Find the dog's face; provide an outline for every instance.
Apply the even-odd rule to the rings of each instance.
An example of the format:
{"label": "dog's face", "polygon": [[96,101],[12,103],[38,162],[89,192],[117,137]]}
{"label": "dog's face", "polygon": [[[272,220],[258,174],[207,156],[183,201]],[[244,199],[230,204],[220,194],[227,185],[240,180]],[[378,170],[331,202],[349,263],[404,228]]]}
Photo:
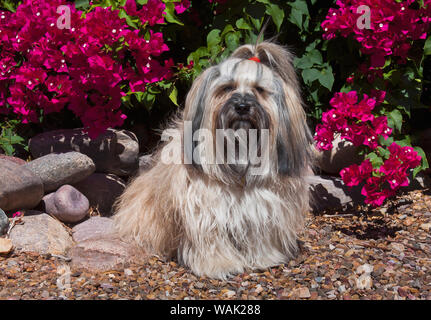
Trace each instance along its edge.
{"label": "dog's face", "polygon": [[[194,167],[224,182],[231,184],[240,181],[260,181],[275,175],[300,175],[304,167],[308,165],[308,147],[310,135],[305,122],[305,116],[301,103],[295,73],[291,64],[291,58],[288,52],[275,45],[264,43],[254,49],[250,46],[240,47],[231,57],[220,64],[207,69],[194,83],[187,99],[183,119],[192,123],[192,134],[203,129],[211,133],[212,139],[205,138],[201,145],[200,156],[193,155]],[[250,148],[254,148],[261,163],[257,163],[251,159],[240,159],[240,150],[245,150],[249,156]],[[251,170],[266,164],[267,171],[254,175]],[[194,142],[190,150],[195,151],[198,143]],[[258,59],[250,60],[253,55],[258,55]],[[229,140],[234,148],[229,149]],[[218,135],[226,139],[217,140]],[[204,161],[196,161],[196,157]],[[250,137],[253,133],[255,138]]]}
{"label": "dog's face", "polygon": [[248,132],[251,129],[270,129],[271,118],[274,118],[274,111],[271,107],[271,103],[267,103],[270,98],[274,93],[275,89],[273,85],[273,73],[265,66],[250,60],[245,60],[234,58],[226,61],[220,65],[220,77],[212,84],[216,87],[212,100],[218,104],[214,106],[212,123],[214,129],[231,129],[235,131],[242,128]]}

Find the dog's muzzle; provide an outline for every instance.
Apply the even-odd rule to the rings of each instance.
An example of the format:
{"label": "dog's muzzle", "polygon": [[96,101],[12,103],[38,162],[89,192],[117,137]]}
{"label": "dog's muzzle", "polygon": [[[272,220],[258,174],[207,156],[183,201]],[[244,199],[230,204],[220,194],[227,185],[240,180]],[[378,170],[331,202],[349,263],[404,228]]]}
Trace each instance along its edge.
{"label": "dog's muzzle", "polygon": [[254,96],[250,94],[243,95],[236,92],[222,107],[218,118],[217,129],[231,129],[235,130],[242,129],[248,130],[253,129],[268,129],[269,125],[268,116],[262,107]]}

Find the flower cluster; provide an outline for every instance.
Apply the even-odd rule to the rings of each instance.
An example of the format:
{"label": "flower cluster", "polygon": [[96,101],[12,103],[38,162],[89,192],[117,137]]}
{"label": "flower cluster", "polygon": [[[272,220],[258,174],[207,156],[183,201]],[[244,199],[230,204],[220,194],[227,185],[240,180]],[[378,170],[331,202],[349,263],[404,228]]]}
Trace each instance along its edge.
{"label": "flower cluster", "polygon": [[340,138],[350,141],[356,146],[366,145],[372,150],[378,147],[379,136],[383,136],[386,140],[393,130],[388,125],[386,116],[375,117],[372,113],[375,106],[383,102],[386,93],[383,91],[374,91],[374,96],[370,97],[364,94],[362,101],[358,101],[358,95],[356,91],[352,91],[347,93],[336,93],[329,103],[334,108],[322,114],[322,124],[317,125],[316,130],[315,139],[317,142],[316,146],[320,151],[329,150],[333,147],[332,143],[335,133],[340,133]]}
{"label": "flower cluster", "polygon": [[[322,115],[322,124],[317,125],[315,139],[317,148],[322,151],[331,149],[335,134],[339,134],[341,139],[349,141],[356,146],[364,146],[368,153],[366,160],[359,165],[353,165],[341,170],[340,174],[346,186],[356,186],[363,183],[362,194],[366,197],[365,202],[374,205],[381,205],[386,198],[393,196],[398,189],[409,184],[408,175],[410,170],[421,165],[421,158],[413,148],[408,146],[402,147],[394,142],[388,147],[379,144],[392,135],[392,130],[388,125],[387,116],[376,116],[375,107],[381,104],[385,99],[386,91],[371,90],[369,94],[363,94],[363,98],[359,101],[357,92],[337,93],[330,102],[332,108]],[[336,9],[330,8],[326,19],[321,25],[324,31],[323,39],[331,39],[339,35],[343,37],[352,36],[361,46],[361,52],[369,57],[369,63],[360,65],[358,71],[366,76],[368,82],[373,83],[376,77],[382,77],[387,57],[398,57],[398,64],[404,64],[414,40],[426,39],[427,32],[431,24],[431,0],[423,0],[423,6],[415,9],[413,0],[400,1],[386,0],[338,0]],[[351,85],[356,80],[353,76],[345,80]],[[377,157],[378,161],[372,161],[372,154]]]}
{"label": "flower cluster", "polygon": [[[383,154],[380,154],[384,146],[380,145],[380,136],[386,140],[392,133],[392,129],[388,125],[386,116],[376,116],[372,114],[373,109],[384,101],[386,92],[374,90],[371,97],[365,94],[359,102],[357,91],[352,91],[345,93],[336,93],[329,103],[334,107],[322,115],[322,124],[317,124],[315,137],[317,150],[331,150],[335,134],[339,134],[341,139],[349,141],[356,146],[366,146],[370,151],[379,154],[383,160]],[[341,170],[340,175],[346,185],[351,187],[364,183],[362,193],[365,197],[365,203],[377,206],[382,204],[385,199],[394,195],[401,186],[408,186],[409,182],[408,178],[409,170],[419,166],[421,162],[421,158],[413,148],[408,146],[402,147],[394,142],[388,147],[389,155],[378,168],[374,168],[371,162],[368,158],[359,165],[355,164]]]}
{"label": "flower cluster", "polygon": [[345,184],[350,187],[359,185],[360,183],[364,182],[361,193],[366,197],[365,202],[377,206],[382,205],[385,199],[394,195],[399,188],[404,186],[408,186],[409,182],[408,177],[408,170],[420,166],[421,158],[413,148],[408,146],[402,147],[393,142],[389,147],[390,155],[378,169],[374,169],[370,160],[368,158],[359,165],[355,164],[341,170],[340,174]]}
{"label": "flower cluster", "polygon": [[[424,0],[424,6],[418,10],[410,7],[416,0],[399,1],[387,0],[337,0],[338,9],[330,8],[325,21],[321,25],[324,31],[324,39],[333,39],[338,33],[344,37],[351,35],[361,44],[361,49],[362,53],[370,56],[370,64],[369,69],[374,69],[384,66],[385,62],[387,56],[395,56],[399,58],[397,63],[405,63],[407,55],[413,40],[426,39],[426,34],[431,22],[431,0]],[[365,6],[369,8],[369,12],[361,10]],[[366,20],[369,13],[369,25],[367,25]]]}
{"label": "flower cluster", "polygon": [[[60,28],[62,15],[56,11],[65,3],[61,0],[24,0],[15,13],[4,11],[0,11],[0,114],[15,114],[25,123],[39,121],[40,116],[61,110],[66,106],[75,113],[93,137],[109,127],[121,126],[126,117],[121,110],[121,98],[129,92],[144,91],[147,84],[170,78],[171,72],[172,60],[158,61],[157,57],[168,50],[161,33],[153,32],[150,28],[147,39],[141,35],[140,31],[130,28],[124,19],[119,18],[119,11],[108,8],[97,7],[85,14],[75,8],[73,4],[68,5],[70,12],[70,28]],[[138,10],[134,0],[128,0],[124,9],[130,13],[139,17],[143,26],[163,23],[165,5],[159,0],[150,0]],[[66,9],[62,14],[68,14]]]}

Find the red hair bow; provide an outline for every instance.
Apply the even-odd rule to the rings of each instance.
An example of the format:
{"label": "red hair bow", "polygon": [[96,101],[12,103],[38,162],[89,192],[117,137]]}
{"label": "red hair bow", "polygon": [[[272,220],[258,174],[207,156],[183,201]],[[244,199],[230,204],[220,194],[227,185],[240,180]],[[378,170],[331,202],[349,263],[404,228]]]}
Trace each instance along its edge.
{"label": "red hair bow", "polygon": [[247,60],[251,60],[259,63],[262,61],[256,56],[254,56],[250,58]]}

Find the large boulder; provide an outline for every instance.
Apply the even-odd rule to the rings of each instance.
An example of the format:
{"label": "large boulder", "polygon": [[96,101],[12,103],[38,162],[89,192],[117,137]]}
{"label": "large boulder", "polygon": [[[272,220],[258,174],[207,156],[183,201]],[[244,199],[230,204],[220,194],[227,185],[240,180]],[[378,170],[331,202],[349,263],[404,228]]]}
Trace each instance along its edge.
{"label": "large boulder", "polygon": [[65,255],[69,249],[73,246],[73,241],[69,233],[59,221],[44,213],[37,215],[25,216],[22,218],[23,224],[14,225],[10,233],[10,238],[15,248],[25,252],[36,252],[42,254],[50,254]]}
{"label": "large boulder", "polygon": [[69,255],[72,260],[71,263],[73,268],[84,268],[91,271],[123,270],[126,267],[131,263],[141,264],[145,262],[148,256],[146,255],[144,250],[132,244],[124,242],[113,234],[110,235],[93,238],[79,242],[70,250]]}
{"label": "large boulder", "polygon": [[0,236],[1,236],[7,233],[9,225],[9,220],[5,213],[1,208],[0,210]]}
{"label": "large boulder", "polygon": [[39,176],[43,183],[44,187],[45,193],[56,190],[63,185],[76,183],[84,179],[90,175],[95,171],[95,166],[92,160],[87,156],[78,152],[67,152],[69,153],[55,154],[49,154],[28,163],[22,167],[32,171],[35,175]]}
{"label": "large boulder", "polygon": [[144,263],[148,257],[144,250],[133,243],[127,243],[120,239],[114,228],[113,220],[109,218],[96,216],[75,226],[72,230],[73,240],[77,243],[70,251],[69,255],[72,260],[72,266],[76,268],[84,268],[93,271],[122,270],[130,263]]}
{"label": "large boulder", "polygon": [[100,213],[105,216],[110,216],[113,212],[113,207],[114,203],[124,190],[126,185],[122,179],[116,176],[111,174],[95,173],[73,186],[87,197],[92,207],[97,207]]}
{"label": "large boulder", "polygon": [[138,169],[139,145],[136,136],[131,132],[124,130],[109,129],[104,133],[93,139],[88,136],[83,129],[70,129],[66,130],[60,130],[42,133],[31,139],[29,143],[29,148],[33,156],[37,158],[53,152],[63,153],[72,151],[76,151],[84,154],[91,158],[94,162],[98,172],[109,173],[121,176],[129,176],[134,174]]}
{"label": "large boulder", "polygon": [[73,187],[69,185],[64,185],[55,192],[45,196],[43,199],[45,206],[45,211],[49,214],[55,217],[63,222],[70,223],[75,223],[80,221],[85,218],[88,214],[89,206],[89,201],[83,194]]}
{"label": "large boulder", "polygon": [[81,242],[93,238],[101,237],[109,235],[114,233],[114,226],[113,219],[105,217],[95,216],[75,226],[72,230],[72,234],[74,242]]}
{"label": "large boulder", "polygon": [[332,175],[338,176],[340,171],[345,168],[353,164],[360,164],[364,158],[358,154],[358,147],[354,146],[350,141],[342,140],[338,134],[333,141],[333,148],[322,152],[316,151],[317,162],[317,166],[326,173]]}
{"label": "large boulder", "polygon": [[307,179],[310,184],[310,194],[311,192],[310,206],[314,212],[319,212],[324,210],[342,208],[350,207],[351,206],[364,203],[365,197],[361,195],[361,188],[357,187],[351,187],[345,186],[343,182],[340,178],[325,176],[319,176],[308,176]]}
{"label": "large boulder", "polygon": [[34,173],[23,165],[19,165],[8,160],[0,159],[0,208],[6,211],[9,211],[21,209],[31,209],[38,205],[44,194],[44,189],[42,181],[39,176]]}
{"label": "large boulder", "polygon": [[26,161],[22,159],[16,157],[3,155],[4,154],[0,154],[0,159],[11,161],[19,165],[27,164],[26,163]]}

